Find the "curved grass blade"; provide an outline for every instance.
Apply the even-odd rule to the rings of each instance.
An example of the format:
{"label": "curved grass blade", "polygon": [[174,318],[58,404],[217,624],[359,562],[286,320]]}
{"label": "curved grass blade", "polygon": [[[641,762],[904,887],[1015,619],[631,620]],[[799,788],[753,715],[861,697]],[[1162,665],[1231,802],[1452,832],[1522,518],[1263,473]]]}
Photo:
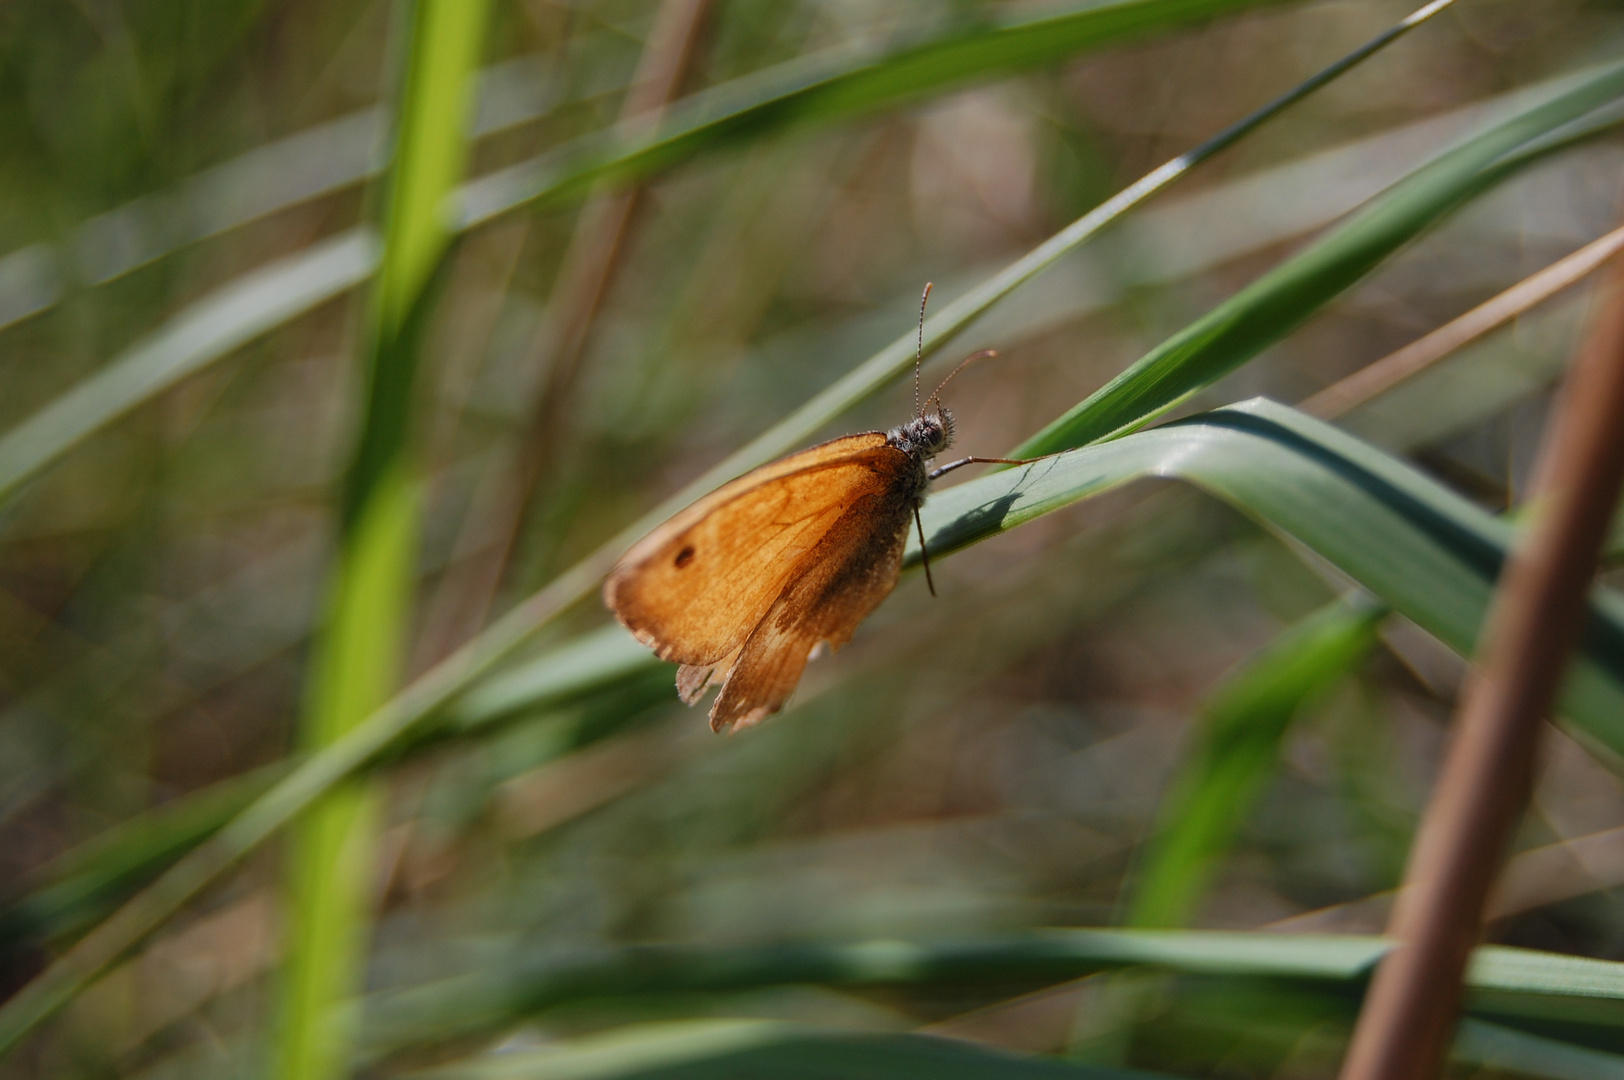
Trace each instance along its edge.
{"label": "curved grass blade", "polygon": [[[590,595],[621,550],[649,528],[699,494],[793,446],[830,419],[875,392],[909,364],[909,337],[905,335],[803,407],[672,497],[510,611],[395,697],[296,768],[292,774],[89,934],[0,1009],[0,1054],[5,1052],[207,884],[334,785],[393,748],[417,736],[427,720],[566,609]],[[1323,80],[1315,77],[1126,189],[937,314],[924,328],[926,347],[933,350],[1017,288],[1112,221],[1211,155],[1272,118]],[[1421,14],[1442,10],[1435,2],[1400,24],[1403,30],[1419,24]],[[1377,39],[1385,45],[1402,35],[1389,30]],[[1376,50],[1364,46],[1349,56],[1365,58]],[[1350,65],[1345,59],[1327,70],[1342,71]]]}
{"label": "curved grass blade", "polygon": [[[436,1044],[502,1028],[556,1004],[583,999],[613,999],[658,994],[722,993],[775,985],[808,984],[848,988],[1041,986],[1121,968],[1141,967],[1194,976],[1283,980],[1308,987],[1358,991],[1390,943],[1369,935],[1290,935],[1262,932],[1054,929],[997,937],[934,943],[881,941],[728,947],[653,945],[575,953],[516,956],[510,964],[404,990],[377,994],[368,1000],[362,1045],[367,1061],[410,1047]],[[1624,1021],[1624,964],[1499,946],[1480,946],[1467,976],[1469,1012],[1479,1018],[1561,1031],[1593,1041],[1614,1038]]]}
{"label": "curved grass blade", "polygon": [[[1326,424],[1267,400],[1257,399],[965,483],[929,499],[923,513],[932,555],[952,551],[1143,475],[1174,476],[1201,487],[1310,547],[1381,599],[1462,654],[1470,655],[1483,612],[1511,539],[1510,527],[1413,469]],[[1590,622],[1562,696],[1562,711],[1571,729],[1613,769],[1624,773],[1624,596],[1599,588],[1592,593]]]}
{"label": "curved grass blade", "polygon": [[1389,189],[1339,228],[1255,281],[1162,344],[1007,455],[1013,457],[1039,456],[1105,439],[1135,429],[1171,409],[1276,342],[1409,241],[1472,198],[1544,156],[1624,119],[1610,108],[1624,92],[1624,66],[1610,66],[1571,91],[1470,139]]}
{"label": "curved grass blade", "polygon": [[1177,927],[1188,923],[1216,867],[1265,782],[1273,774],[1288,727],[1307,702],[1332,685],[1358,664],[1376,643],[1378,625],[1388,610],[1357,593],[1330,603],[1282,633],[1234,672],[1204,701],[1194,722],[1192,745],[1169,784],[1158,809],[1159,823],[1140,866],[1127,922],[1138,927]]}

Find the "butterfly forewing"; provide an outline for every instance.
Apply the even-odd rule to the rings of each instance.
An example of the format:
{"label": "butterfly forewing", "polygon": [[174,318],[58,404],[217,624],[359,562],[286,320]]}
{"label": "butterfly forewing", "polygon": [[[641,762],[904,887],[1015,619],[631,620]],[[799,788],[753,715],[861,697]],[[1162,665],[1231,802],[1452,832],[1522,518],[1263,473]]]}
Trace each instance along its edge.
{"label": "butterfly forewing", "polygon": [[[870,433],[833,440],[755,470],[721,488],[665,523],[629,551],[605,584],[605,599],[623,623],[663,658],[691,666],[710,667],[733,655],[819,551],[831,550],[824,542],[863,498],[899,491],[898,472],[914,467],[908,456],[887,444],[884,434]],[[873,511],[858,517],[872,528]]]}
{"label": "butterfly forewing", "polygon": [[786,587],[746,639],[737,659],[729,658],[727,676],[709,719],[714,730],[729,725],[750,726],[783,706],[800,679],[812,651],[821,641],[836,649],[849,640],[856,627],[893,589],[899,576],[912,509],[912,498],[899,499],[895,488],[866,494],[848,509],[802,563],[802,573]]}

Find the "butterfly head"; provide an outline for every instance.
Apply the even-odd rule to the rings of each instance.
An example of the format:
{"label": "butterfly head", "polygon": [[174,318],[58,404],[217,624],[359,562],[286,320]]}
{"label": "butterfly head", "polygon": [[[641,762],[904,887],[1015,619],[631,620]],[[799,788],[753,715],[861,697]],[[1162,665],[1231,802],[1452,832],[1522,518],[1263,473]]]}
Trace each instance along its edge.
{"label": "butterfly head", "polygon": [[923,411],[916,417],[888,432],[887,439],[889,443],[906,453],[921,460],[933,457],[945,450],[951,445],[954,437],[954,419],[949,409],[936,403],[935,407]]}

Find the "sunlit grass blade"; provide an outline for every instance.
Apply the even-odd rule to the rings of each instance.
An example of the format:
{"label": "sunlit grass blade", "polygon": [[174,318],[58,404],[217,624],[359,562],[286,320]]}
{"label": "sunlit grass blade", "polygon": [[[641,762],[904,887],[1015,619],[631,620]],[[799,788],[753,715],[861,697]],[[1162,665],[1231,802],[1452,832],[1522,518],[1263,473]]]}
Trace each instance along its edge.
{"label": "sunlit grass blade", "polygon": [[[453,238],[445,207],[466,166],[466,131],[473,77],[483,44],[485,5],[481,0],[422,0],[414,7],[384,218],[384,240],[377,280],[369,299],[365,351],[365,391],[359,436],[342,493],[338,559],[308,681],[298,740],[306,753],[318,752],[340,738],[396,692],[409,623],[418,545],[418,481],[410,455],[416,377],[437,271]],[[360,986],[370,919],[378,793],[361,777],[330,790],[300,817],[286,857],[288,897],[273,1075],[291,1080],[322,1080],[347,1074],[354,1015],[347,1001]]]}
{"label": "sunlit grass blade", "polygon": [[[282,783],[129,902],[0,1009],[0,1051],[14,1044],[213,878],[259,844],[330,787],[395,746],[419,736],[428,719],[565,610],[591,595],[622,549],[666,515],[713,486],[788,449],[823,424],[874,393],[910,364],[910,338],[904,336],[794,413],[679,492],[509,612],[394,698],[301,765]],[[1193,165],[1193,152],[1175,159],[1090,213],[936,315],[925,327],[926,342],[934,349],[1024,283]],[[1301,96],[1292,90],[1203,145],[1212,153],[1262,124]],[[1372,51],[1362,47],[1353,55],[1368,56]],[[1397,40],[1390,31],[1379,40]],[[1301,85],[1319,85],[1318,76]]]}
{"label": "sunlit grass blade", "polygon": [[[369,1061],[408,1047],[430,1045],[502,1028],[563,1002],[654,995],[733,992],[775,985],[811,984],[853,989],[891,987],[975,988],[1054,984],[1102,971],[1142,967],[1186,975],[1292,981],[1308,987],[1357,991],[1389,945],[1378,936],[1296,935],[1256,932],[1055,929],[1005,936],[942,942],[879,941],[722,947],[649,945],[575,954],[518,955],[506,965],[374,997],[368,1002],[362,1053]],[[1467,976],[1469,1010],[1474,1016],[1597,1039],[1624,1026],[1624,964],[1506,947],[1480,947]]]}
{"label": "sunlit grass blade", "polygon": [[1624,65],[1614,65],[1571,91],[1468,140],[1394,186],[1326,236],[1260,278],[1163,343],[1013,451],[1009,457],[1032,457],[1086,444],[1131,430],[1166,412],[1288,334],[1395,251],[1474,196],[1579,136],[1563,129],[1593,113],[1609,127],[1622,119],[1609,107],[1624,91]]}
{"label": "sunlit grass blade", "polygon": [[1213,875],[1214,869],[1277,763],[1280,748],[1292,721],[1308,701],[1342,677],[1371,650],[1385,609],[1357,596],[1334,601],[1285,631],[1231,675],[1204,701],[1195,718],[1189,749],[1161,799],[1157,828],[1141,861],[1126,922],[1140,927],[1175,927],[1187,924]]}

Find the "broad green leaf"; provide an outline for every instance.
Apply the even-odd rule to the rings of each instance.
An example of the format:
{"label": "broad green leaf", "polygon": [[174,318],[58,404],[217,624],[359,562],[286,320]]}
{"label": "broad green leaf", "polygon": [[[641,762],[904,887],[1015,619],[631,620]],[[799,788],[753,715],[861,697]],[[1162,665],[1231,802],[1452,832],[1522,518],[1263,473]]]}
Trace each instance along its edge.
{"label": "broad green leaf", "polygon": [[1386,610],[1356,596],[1335,601],[1285,631],[1231,675],[1204,701],[1195,718],[1190,747],[1160,803],[1157,826],[1139,871],[1127,922],[1138,927],[1175,927],[1188,923],[1215,869],[1264,783],[1273,774],[1288,726],[1306,702],[1346,674],[1375,644],[1377,627]]}

